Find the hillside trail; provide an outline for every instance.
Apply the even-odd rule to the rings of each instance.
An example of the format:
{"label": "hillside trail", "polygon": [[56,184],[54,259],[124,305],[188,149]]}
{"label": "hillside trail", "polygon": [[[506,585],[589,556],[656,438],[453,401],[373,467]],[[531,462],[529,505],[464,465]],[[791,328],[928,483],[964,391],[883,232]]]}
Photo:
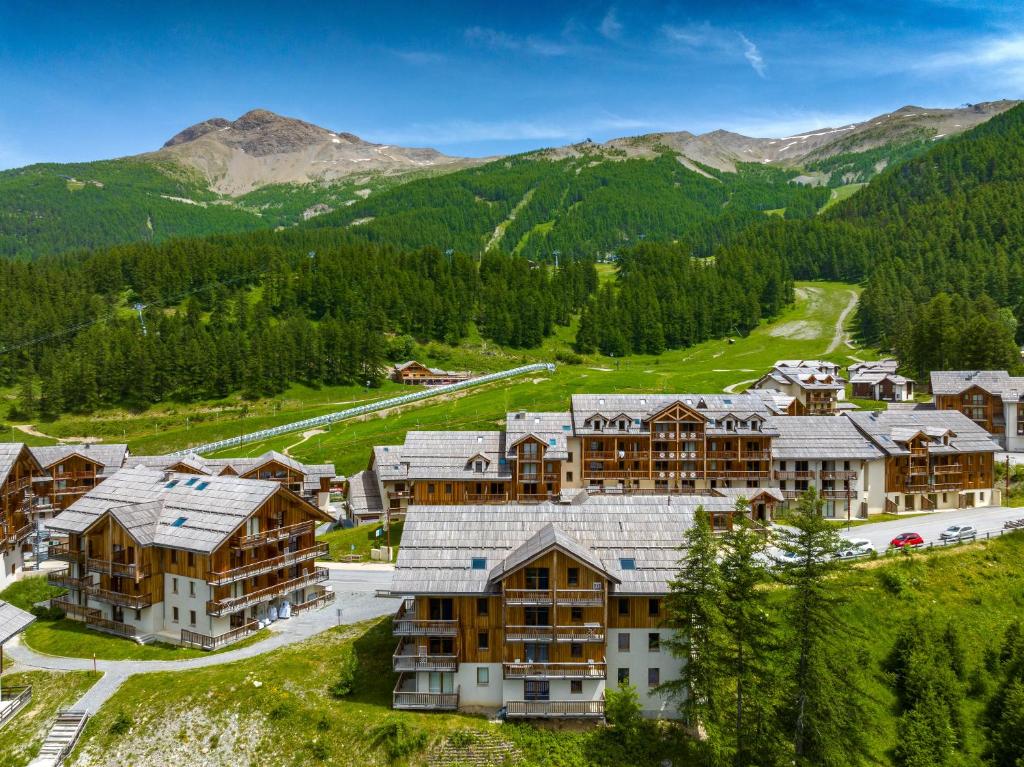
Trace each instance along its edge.
{"label": "hillside trail", "polygon": [[824,354],[830,354],[834,352],[843,344],[844,338],[844,326],[847,319],[851,312],[855,309],[859,299],[858,295],[854,290],[849,291],[850,299],[847,305],[840,314],[836,322],[835,331],[831,342]]}
{"label": "hillside trail", "polygon": [[315,428],[303,432],[300,440],[286,447],[282,451],[283,454],[288,456],[292,455],[290,451],[302,444],[314,436],[326,433],[325,429]]}

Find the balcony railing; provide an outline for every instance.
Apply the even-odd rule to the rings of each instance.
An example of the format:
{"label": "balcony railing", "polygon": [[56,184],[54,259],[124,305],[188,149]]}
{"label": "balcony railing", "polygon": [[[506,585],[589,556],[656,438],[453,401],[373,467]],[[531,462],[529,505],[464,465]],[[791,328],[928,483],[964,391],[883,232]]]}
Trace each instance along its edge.
{"label": "balcony railing", "polygon": [[771,477],[771,472],[767,470],[721,470],[709,468],[705,474],[710,477],[723,478],[754,479],[766,479]]}
{"label": "balcony railing", "polygon": [[0,692],[0,729],[16,714],[29,703],[32,697],[32,688],[29,684],[28,686],[5,686]]}
{"label": "balcony railing", "polygon": [[91,618],[101,618],[101,613],[98,609],[79,605],[67,599],[61,598],[51,599],[51,606],[59,608],[69,617],[79,620],[87,621]]}
{"label": "balcony railing", "polygon": [[504,603],[511,605],[550,605],[553,601],[553,597],[552,590],[548,589],[507,589],[503,591]]}
{"label": "balcony railing", "polygon": [[469,502],[484,503],[503,503],[507,502],[509,497],[507,493],[489,494],[483,494],[467,493],[465,497]]}
{"label": "balcony railing", "polygon": [[517,497],[517,501],[525,503],[542,503],[551,500],[555,498],[554,494],[542,493],[535,494],[519,494]]}
{"label": "balcony railing", "polygon": [[605,594],[604,589],[589,589],[571,588],[569,589],[557,589],[556,594],[556,601],[560,604],[575,606],[599,606],[604,604]]}
{"label": "balcony railing", "polygon": [[617,458],[619,454],[615,451],[599,450],[585,450],[583,453],[583,460],[612,460]]}
{"label": "balcony railing", "polygon": [[739,457],[739,451],[733,450],[729,451],[709,451],[705,453],[705,457],[710,460],[737,460]]}
{"label": "balcony railing", "polygon": [[311,519],[293,525],[274,528],[250,535],[242,536],[231,544],[233,548],[246,549],[287,539],[291,537],[312,533],[314,529],[314,523]]}
{"label": "balcony railing", "polygon": [[510,642],[530,642],[534,641],[545,642],[604,642],[605,630],[603,626],[595,625],[561,626],[505,626],[505,641]]}
{"label": "balcony railing", "polygon": [[947,465],[937,465],[932,468],[935,475],[959,475],[963,473],[963,469],[961,465],[957,464],[951,464]]}
{"label": "balcony railing", "polygon": [[326,581],[329,577],[329,571],[325,568],[315,568],[312,572],[236,597],[207,601],[207,614],[216,617],[220,617],[302,588]]}
{"label": "balcony railing", "polygon": [[111,620],[96,616],[88,616],[85,620],[87,627],[100,631],[113,634],[124,637],[134,637],[138,634],[136,627],[122,622]]}
{"label": "balcony railing", "polygon": [[304,602],[292,605],[291,609],[292,615],[297,615],[304,612],[322,607],[334,601],[337,594],[333,591],[325,591],[315,597]]}
{"label": "balcony railing", "polygon": [[649,478],[650,472],[646,470],[610,470],[585,468],[584,475],[587,476],[618,479]]}
{"label": "balcony railing", "polygon": [[854,471],[841,470],[827,471],[822,470],[821,475],[821,479],[842,480],[853,480],[857,479],[858,473]]}
{"label": "balcony railing", "polygon": [[413,492],[410,490],[389,490],[387,493],[388,497],[394,499],[409,499],[413,497]]}
{"label": "balcony railing", "polygon": [[561,475],[558,473],[551,473],[545,472],[543,475],[543,482],[549,482],[556,483],[561,481]]}
{"label": "balcony railing", "polygon": [[418,646],[403,640],[398,643],[393,655],[393,667],[396,672],[433,671],[454,672],[458,670],[458,657],[453,654],[428,654],[425,647]]}
{"label": "balcony railing", "polygon": [[415,691],[416,679],[402,672],[399,677],[393,692],[393,708],[397,709],[418,710],[457,710],[459,703],[459,686],[452,692],[419,692]]}
{"label": "balcony railing", "polygon": [[138,580],[148,576],[150,572],[149,565],[94,558],[86,558],[85,565],[88,570],[117,577],[126,577]]}
{"label": "balcony railing", "polygon": [[293,564],[327,556],[329,552],[329,545],[323,541],[312,546],[292,552],[286,552],[279,556],[218,572],[209,572],[206,579],[211,585],[218,586],[226,584],[278,570]]}
{"label": "balcony railing", "polygon": [[71,563],[76,563],[83,560],[83,554],[77,550],[71,550],[69,543],[51,544],[48,550],[48,558],[57,561],[65,561]]}
{"label": "balcony railing", "polygon": [[32,477],[24,477],[16,479],[10,480],[6,483],[5,494],[15,494],[28,488],[32,482]]}
{"label": "balcony railing", "polygon": [[59,570],[52,570],[47,573],[47,581],[50,585],[62,588],[71,589],[81,589],[91,584],[91,578],[87,576],[76,578],[70,575],[70,570],[67,568]]}
{"label": "balcony railing", "polygon": [[214,650],[244,639],[259,630],[259,625],[257,621],[252,621],[218,636],[209,636],[185,629],[181,630],[180,644],[184,646],[190,646],[205,650]]}
{"label": "balcony railing", "polygon": [[17,544],[28,538],[35,531],[35,524],[29,521],[28,523],[16,529],[11,530],[6,537],[6,543]]}
{"label": "balcony railing", "polygon": [[815,471],[774,471],[775,478],[780,480],[789,479],[813,479],[816,475]]}
{"label": "balcony railing", "polygon": [[822,498],[830,500],[843,500],[855,497],[857,494],[856,490],[852,489],[831,489],[821,490],[820,494]]}
{"label": "balcony railing", "polygon": [[148,593],[142,594],[126,594],[94,586],[87,586],[85,590],[87,594],[90,598],[134,609],[140,609],[151,606],[153,602],[152,595]]}
{"label": "balcony railing", "polygon": [[604,700],[593,700],[591,701],[507,701],[506,706],[506,715],[511,718],[542,718],[549,717],[572,718],[600,718],[604,716]]}
{"label": "balcony railing", "polygon": [[557,663],[537,662],[507,662],[503,664],[504,678],[509,679],[550,679],[554,678],[575,679],[606,679],[606,662],[590,662]]}

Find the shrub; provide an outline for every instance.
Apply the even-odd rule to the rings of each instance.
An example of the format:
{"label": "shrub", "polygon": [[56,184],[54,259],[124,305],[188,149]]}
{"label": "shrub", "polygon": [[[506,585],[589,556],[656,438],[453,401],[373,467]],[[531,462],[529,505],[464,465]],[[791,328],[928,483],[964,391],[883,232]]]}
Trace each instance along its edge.
{"label": "shrub", "polygon": [[336,698],[345,698],[355,690],[355,681],[358,668],[358,660],[355,648],[349,645],[343,648],[341,652],[339,675],[338,679],[331,688],[331,695]]}
{"label": "shrub", "polygon": [[582,365],[585,359],[580,355],[572,352],[564,351],[560,351],[555,354],[555,361],[570,365]]}
{"label": "shrub", "polygon": [[54,621],[63,619],[66,615],[64,610],[59,607],[33,606],[30,611],[33,615],[42,620],[47,620]]}
{"label": "shrub", "polygon": [[639,730],[643,720],[637,690],[633,685],[627,683],[619,686],[618,690],[606,690],[605,711],[606,720],[626,741],[634,737]]}
{"label": "shrub", "polygon": [[110,734],[119,736],[128,733],[134,724],[132,717],[122,710],[120,710],[108,728]]}
{"label": "shrub", "polygon": [[311,742],[308,747],[313,758],[319,761],[326,761],[330,755],[328,747],[325,743],[319,741]]}
{"label": "shrub", "polygon": [[886,567],[878,571],[878,576],[883,587],[893,595],[898,596],[902,594],[909,586],[908,578],[900,569],[893,567]]}

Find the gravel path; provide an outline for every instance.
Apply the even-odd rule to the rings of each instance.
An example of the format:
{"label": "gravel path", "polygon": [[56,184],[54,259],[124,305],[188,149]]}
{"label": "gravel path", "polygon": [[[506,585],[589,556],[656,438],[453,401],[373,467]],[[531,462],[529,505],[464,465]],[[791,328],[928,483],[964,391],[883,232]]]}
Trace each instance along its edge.
{"label": "gravel path", "polygon": [[[397,609],[399,600],[375,597],[376,590],[390,588],[393,569],[387,565],[350,565],[332,564],[329,582],[337,595],[335,603],[324,608],[302,614],[285,621],[278,621],[271,626],[271,635],[260,642],[235,650],[188,659],[172,661],[98,660],[95,668],[104,674],[71,708],[95,713],[114,693],[125,679],[135,674],[165,671],[184,671],[227,663],[256,656],[314,636],[334,626],[355,623],[393,613]],[[51,656],[37,653],[18,641],[13,641],[4,649],[21,669],[35,669],[57,671],[93,670],[92,659]]]}
{"label": "gravel path", "polygon": [[857,292],[850,290],[850,299],[847,305],[840,314],[837,320],[834,336],[828,348],[826,349],[825,354],[831,354],[843,343],[844,337],[844,326],[847,318],[855,308],[859,300]]}

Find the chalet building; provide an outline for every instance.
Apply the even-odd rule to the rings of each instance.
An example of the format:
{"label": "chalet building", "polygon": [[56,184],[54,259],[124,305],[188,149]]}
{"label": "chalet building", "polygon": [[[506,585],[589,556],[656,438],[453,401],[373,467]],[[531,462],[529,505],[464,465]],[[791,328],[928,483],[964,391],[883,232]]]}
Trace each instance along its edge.
{"label": "chalet building", "polygon": [[345,478],[336,476],[334,464],[304,464],[278,451],[267,451],[259,456],[250,458],[207,458],[193,454],[182,456],[133,456],[127,463],[132,466],[144,466],[166,470],[208,476],[236,476],[246,479],[256,479],[276,481],[286,486],[293,492],[321,509],[328,509],[332,487]]}
{"label": "chalet building", "polygon": [[123,467],[129,455],[127,444],[84,444],[77,445],[38,446],[29,448],[43,469],[43,473],[35,478],[33,486],[37,510],[46,517],[67,508],[80,497]]}
{"label": "chalet building", "polygon": [[[828,419],[789,415],[777,392],[755,389],[739,395],[638,394],[626,395],[573,395],[569,412],[514,412],[507,414],[505,431],[467,432],[409,432],[404,444],[375,447],[367,469],[351,478],[348,502],[349,516],[359,522],[402,517],[412,505],[571,502],[602,495],[644,496],[695,495],[734,497],[741,494],[751,502],[754,518],[768,521],[777,504],[794,502],[809,486],[817,489],[829,517],[850,518],[883,512],[898,501],[886,492],[886,446],[866,431],[865,414],[847,413]],[[986,454],[962,460],[991,462],[991,451],[998,447],[980,429],[954,412],[907,410],[899,417],[928,419],[928,428],[944,428],[961,436],[952,443],[957,450]],[[964,487],[970,496],[934,500],[942,508],[993,503],[991,471]],[[928,505],[932,499],[927,496],[915,506]]]}
{"label": "chalet building", "polygon": [[859,372],[850,374],[851,393],[854,398],[893,402],[906,402],[913,400],[914,390],[914,381],[892,371],[868,369],[863,369]]}
{"label": "chalet building", "polygon": [[[2,676],[0,676],[0,728],[4,727],[15,715],[31,701],[32,695],[32,685],[11,686],[2,684]],[[2,649],[3,645],[25,629],[35,620],[33,615],[4,601],[0,600],[0,656],[2,656]]]}
{"label": "chalet building", "polygon": [[791,404],[787,411],[788,415],[835,415],[840,408],[839,401],[845,398],[845,381],[838,375],[838,365],[821,361],[789,361],[783,360],[776,363],[772,370],[752,384],[751,389],[773,391],[792,398]]}
{"label": "chalet building", "polygon": [[1011,377],[1006,370],[993,371],[932,371],[931,376],[931,386],[937,410],[958,410],[995,437],[1003,448],[1011,452],[1024,451],[1024,377]]}
{"label": "chalet building", "polygon": [[998,504],[998,493],[994,488],[993,462],[999,446],[983,428],[962,413],[947,411],[908,410],[890,410],[852,413],[846,417],[883,453],[883,461],[871,463],[867,484],[869,509],[896,513],[901,512],[964,508]]}
{"label": "chalet building", "polygon": [[392,624],[397,643],[392,661],[397,677],[393,698],[394,709],[492,711],[504,708],[508,718],[602,718],[606,688],[628,682],[636,686],[645,716],[674,718],[678,711],[657,687],[680,675],[681,662],[665,649],[673,630],[668,626],[665,602],[669,580],[675,576],[681,543],[699,505],[724,514],[734,512],[733,499],[701,496],[633,497],[601,496],[576,504],[410,506],[390,591],[404,600]]}
{"label": "chalet building", "polygon": [[448,371],[430,368],[414,360],[395,365],[390,372],[389,377],[397,383],[409,385],[435,386],[448,385],[471,379],[472,373],[465,371]]}
{"label": "chalet building", "polygon": [[143,641],[157,639],[213,649],[255,632],[259,622],[286,606],[292,613],[322,605],[333,599],[333,592],[323,590],[329,572],[314,563],[327,554],[327,545],[315,541],[315,527],[332,519],[279,481],[205,475],[139,467],[119,470],[48,523],[49,528],[67,535],[67,542],[51,548],[50,557],[68,562],[68,568],[49,574],[51,583],[68,589],[67,596],[52,601],[74,619],[84,621],[88,627]]}
{"label": "chalet building", "polygon": [[813,416],[787,416],[773,419],[772,423],[778,434],[772,443],[773,477],[787,505],[793,505],[810,487],[815,489],[823,504],[823,515],[830,518],[846,518],[863,517],[882,511],[880,507],[871,508],[867,483],[873,467],[880,466],[883,455],[880,449],[856,427],[849,418],[841,417],[825,419]]}
{"label": "chalet building", "polygon": [[35,529],[33,514],[33,478],[43,474],[43,469],[28,447],[21,443],[0,443],[0,567],[0,589],[6,586],[11,578],[24,564],[24,552]]}

